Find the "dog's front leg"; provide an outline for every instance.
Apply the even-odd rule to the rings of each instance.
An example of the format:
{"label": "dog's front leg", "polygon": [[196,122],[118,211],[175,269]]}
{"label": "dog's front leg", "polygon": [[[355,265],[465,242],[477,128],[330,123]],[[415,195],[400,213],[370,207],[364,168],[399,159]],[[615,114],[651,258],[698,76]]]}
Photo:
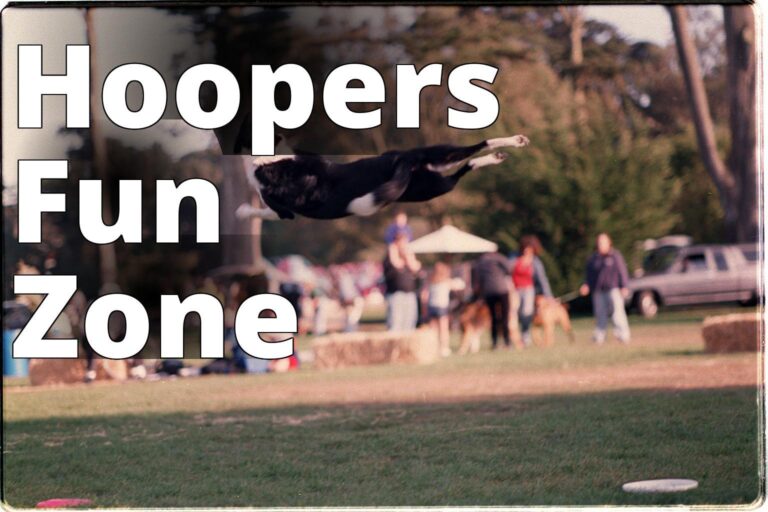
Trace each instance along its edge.
{"label": "dog's front leg", "polygon": [[[503,152],[495,152],[469,160],[465,168],[468,170],[475,169],[487,166],[499,164],[505,160],[507,156],[507,154]],[[461,170],[456,173],[459,174]]]}
{"label": "dog's front leg", "polygon": [[509,147],[516,148],[521,148],[527,146],[530,141],[525,135],[516,135],[514,136],[490,139],[486,142],[488,149],[496,149]]}
{"label": "dog's front leg", "polygon": [[244,220],[252,218],[260,218],[266,220],[278,220],[280,217],[275,211],[267,207],[263,208],[257,208],[248,203],[244,203],[239,206],[235,212],[235,216],[239,219]]}

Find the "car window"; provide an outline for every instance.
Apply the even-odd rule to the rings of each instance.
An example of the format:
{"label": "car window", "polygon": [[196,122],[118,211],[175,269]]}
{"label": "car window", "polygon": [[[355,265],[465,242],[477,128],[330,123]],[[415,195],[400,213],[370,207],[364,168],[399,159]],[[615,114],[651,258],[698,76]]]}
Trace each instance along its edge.
{"label": "car window", "polygon": [[708,270],[707,269],[706,257],[704,253],[694,253],[686,256],[683,261],[682,270],[684,272],[695,272]]}
{"label": "car window", "polygon": [[679,247],[665,246],[648,252],[644,257],[643,266],[644,273],[652,273],[663,272],[669,269],[676,259],[680,251]]}
{"label": "car window", "polygon": [[722,251],[718,250],[714,252],[714,256],[716,267],[718,271],[724,271],[728,270],[728,264],[724,255]]}

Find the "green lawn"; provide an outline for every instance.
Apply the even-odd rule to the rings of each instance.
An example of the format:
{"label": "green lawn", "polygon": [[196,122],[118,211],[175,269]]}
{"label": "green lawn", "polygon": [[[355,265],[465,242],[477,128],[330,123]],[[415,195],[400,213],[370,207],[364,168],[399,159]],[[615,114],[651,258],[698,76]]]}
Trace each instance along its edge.
{"label": "green lawn", "polygon": [[[582,396],[416,406],[300,407],[230,411],[226,413],[177,413],[11,421],[6,424],[5,497],[10,505],[28,507],[45,498],[66,496],[89,497],[101,506],[211,506],[431,505],[749,503],[758,497],[757,421],[754,389],[729,389],[713,391],[590,394]],[[699,479],[700,488],[689,493],[650,496],[628,495],[619,488],[626,480],[673,476]]]}
{"label": "green lawn", "polygon": [[[307,369],[290,374],[196,378],[163,382],[69,387],[39,390],[9,389],[4,393],[3,491],[6,504],[27,508],[42,500],[57,497],[85,497],[104,507],[405,505],[698,504],[751,503],[759,497],[758,458],[758,395],[753,387],[681,391],[668,390],[593,392],[441,402],[399,403],[312,404],[313,393],[321,396],[330,385],[356,387],[372,381],[396,384],[403,377],[429,380],[432,376],[520,375],[524,372],[556,372],[582,368],[619,374],[632,363],[705,361],[696,314],[679,312],[650,321],[632,318],[635,342],[629,346],[610,344],[597,348],[588,342],[591,320],[577,319],[577,344],[569,345],[561,339],[554,348],[453,357],[430,366],[380,366],[324,372]],[[697,478],[700,488],[683,494],[629,495],[619,488],[624,481],[659,477]],[[309,390],[305,396],[281,397],[277,391],[291,386]],[[716,356],[712,361],[751,360],[752,355]]]}

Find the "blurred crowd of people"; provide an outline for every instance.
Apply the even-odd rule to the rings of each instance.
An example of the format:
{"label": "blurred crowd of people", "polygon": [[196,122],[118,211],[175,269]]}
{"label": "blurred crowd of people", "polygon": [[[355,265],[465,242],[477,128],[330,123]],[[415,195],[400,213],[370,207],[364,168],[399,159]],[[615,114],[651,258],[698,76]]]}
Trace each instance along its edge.
{"label": "blurred crowd of people", "polygon": [[[289,256],[279,259],[274,266],[281,275],[277,291],[294,305],[299,321],[299,333],[318,336],[333,332],[356,332],[365,310],[386,308],[386,328],[391,331],[411,331],[421,325],[430,325],[436,334],[442,356],[451,356],[451,330],[460,324],[460,316],[469,312],[469,303],[485,307],[492,347],[523,348],[533,345],[532,326],[537,313],[544,305],[556,303],[540,255],[543,249],[537,237],[530,235],[521,237],[518,252],[507,256],[497,252],[483,253],[472,261],[432,258],[433,266],[424,266],[411,249],[413,235],[405,212],[398,212],[384,234],[386,249],[383,261],[351,262],[324,267],[314,266],[301,256]],[[603,344],[609,322],[613,324],[616,340],[628,344],[631,334],[624,305],[629,292],[627,267],[621,253],[613,248],[609,234],[601,233],[596,238],[595,251],[586,263],[585,280],[579,291],[581,295],[591,295],[596,324],[592,341]],[[250,357],[239,346],[235,337],[235,315],[240,304],[251,295],[268,291],[269,284],[266,276],[217,279],[204,275],[194,275],[185,294],[204,293],[217,297],[224,306],[224,332],[227,357],[203,369],[202,373],[261,372],[293,369],[299,366],[298,355],[281,362],[267,362]],[[85,338],[83,320],[90,302],[79,289],[51,330],[50,337],[78,338],[87,362],[86,381],[95,378],[94,352]],[[52,265],[47,259],[35,260],[34,255],[18,260],[16,274],[48,273]],[[39,296],[23,295],[16,299],[18,324],[22,326],[43,299]],[[112,315],[109,328],[112,339],[121,339],[125,331],[123,315]],[[98,296],[121,291],[114,284],[106,284],[99,292]],[[130,363],[132,371],[140,377],[142,361],[137,359]]]}
{"label": "blurred crowd of people", "polygon": [[[490,316],[491,348],[496,349],[502,339],[505,347],[512,348],[513,342],[520,348],[532,346],[533,341],[531,329],[538,308],[557,302],[553,295],[540,254],[543,249],[538,238],[532,235],[522,236],[519,245],[519,251],[508,256],[495,252],[486,252],[469,264],[471,270],[467,277],[466,264],[451,265],[444,261],[439,261],[427,271],[409,247],[412,235],[406,214],[400,211],[386,231],[387,252],[383,266],[385,295],[387,300],[387,329],[397,331],[412,330],[422,323],[431,323],[437,334],[442,355],[451,355],[450,338],[451,318],[457,319],[463,306],[476,300],[484,303]],[[586,265],[585,280],[579,291],[583,295],[591,295],[596,323],[592,341],[599,344],[605,341],[608,321],[612,322],[616,339],[624,344],[630,341],[630,332],[625,309],[629,277],[626,264],[620,252],[613,247],[609,234],[602,233],[597,236],[595,250]]]}

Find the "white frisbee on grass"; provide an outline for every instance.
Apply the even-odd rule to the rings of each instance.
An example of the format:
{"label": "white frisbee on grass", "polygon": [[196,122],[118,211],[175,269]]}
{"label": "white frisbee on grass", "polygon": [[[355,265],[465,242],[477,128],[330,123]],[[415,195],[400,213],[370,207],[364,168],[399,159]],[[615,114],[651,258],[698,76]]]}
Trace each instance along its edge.
{"label": "white frisbee on grass", "polygon": [[665,479],[657,479],[629,482],[622,485],[622,489],[626,492],[637,493],[657,493],[682,492],[694,489],[698,487],[697,480],[676,478],[667,478]]}

